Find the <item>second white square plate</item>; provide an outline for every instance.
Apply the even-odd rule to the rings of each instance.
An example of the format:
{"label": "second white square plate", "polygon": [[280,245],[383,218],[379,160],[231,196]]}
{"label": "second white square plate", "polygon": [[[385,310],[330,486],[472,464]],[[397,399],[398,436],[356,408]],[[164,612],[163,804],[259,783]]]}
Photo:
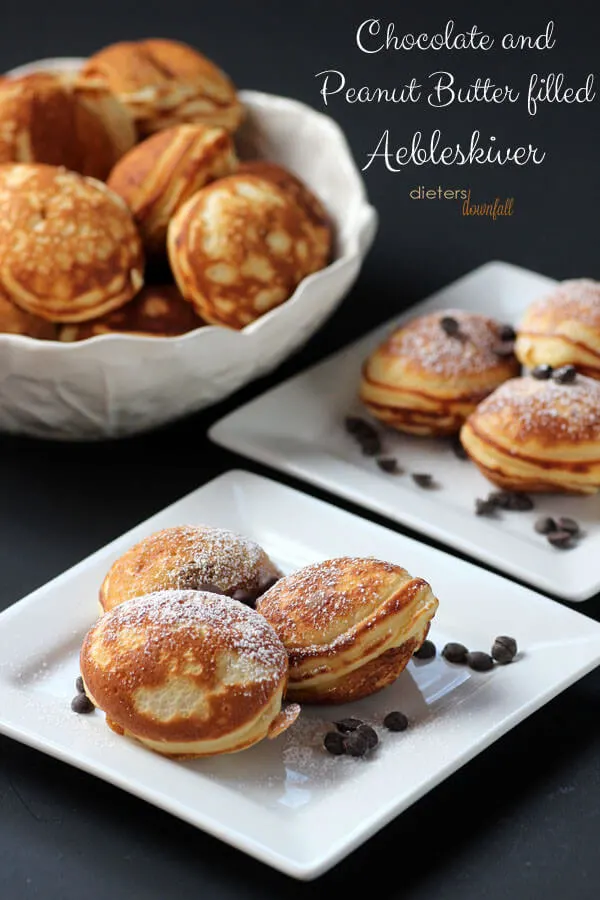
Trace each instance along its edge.
{"label": "second white square plate", "polygon": [[[494,574],[271,481],[242,472],[229,472],[164,510],[0,614],[0,731],[137,795],[294,877],[310,879],[324,872],[430,789],[600,662],[600,624]],[[97,587],[112,562],[139,539],[157,530],[182,523],[205,524],[232,529],[260,542],[285,573],[331,556],[373,556],[390,560],[429,580],[440,602],[430,635],[440,649],[447,640],[459,640],[474,649],[488,650],[495,635],[514,633],[521,649],[517,662],[480,674],[437,658],[428,662],[412,661],[394,684],[366,700],[335,707],[304,707],[299,720],[284,735],[233,755],[186,762],[168,760],[107,729],[101,713],[78,717],[70,709],[81,641],[98,614]],[[323,748],[323,734],[341,716],[358,716],[376,726],[382,742],[366,760],[329,756]],[[411,728],[399,735],[381,728],[383,716],[394,709],[407,713]]]}
{"label": "second white square plate", "polygon": [[[395,477],[381,471],[373,458],[364,457],[343,426],[347,414],[366,415],[356,398],[362,363],[398,322],[438,309],[455,307],[491,315],[500,321],[516,325],[528,304],[555,284],[550,278],[507,264],[495,262],[480,267],[328,359],[271,390],[232,413],[213,426],[209,433],[212,440],[227,448],[301,478],[435,538],[550,593],[572,601],[583,601],[600,590],[600,497],[535,496],[535,510],[527,513],[506,512],[497,520],[474,516],[475,498],[486,496],[493,488],[471,463],[455,458],[449,442],[385,433],[385,455],[396,456],[407,474]],[[532,528],[536,518],[541,515],[573,517],[579,522],[585,534],[574,549],[566,551],[554,548]],[[432,473],[440,489],[426,491],[413,483],[408,472]]]}

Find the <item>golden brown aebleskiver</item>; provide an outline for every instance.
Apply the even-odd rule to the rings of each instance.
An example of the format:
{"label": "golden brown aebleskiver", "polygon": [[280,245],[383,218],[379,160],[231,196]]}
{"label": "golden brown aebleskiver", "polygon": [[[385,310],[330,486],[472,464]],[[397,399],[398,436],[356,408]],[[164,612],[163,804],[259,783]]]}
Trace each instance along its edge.
{"label": "golden brown aebleskiver", "polygon": [[289,298],[304,277],[326,265],[329,249],[328,242],[290,195],[268,180],[247,174],[235,174],[219,180],[200,190],[181,207],[169,224],[167,244],[170,264],[181,292],[194,306],[201,317],[210,323],[241,329]]}
{"label": "golden brown aebleskiver", "polygon": [[561,384],[552,379],[539,380],[529,376],[512,379],[501,386],[470,415],[461,431],[461,441],[469,456],[488,479],[502,488],[514,491],[592,494],[600,490],[600,382],[578,374],[573,383]]}
{"label": "golden brown aebleskiver", "polygon": [[327,248],[327,259],[331,256],[333,237],[333,227],[331,219],[319,197],[296,175],[286,168],[274,162],[265,160],[242,161],[236,170],[240,174],[251,174],[271,181],[293,198],[298,206],[305,212],[320,236],[323,246]]}
{"label": "golden brown aebleskiver", "polygon": [[574,365],[584,375],[600,379],[600,282],[589,279],[575,279],[562,282],[553,290],[532,304],[527,311],[518,329],[515,351],[521,362],[529,368],[544,364],[557,368],[566,365]]}
{"label": "golden brown aebleskiver", "polygon": [[106,611],[125,601],[154,591],[172,589],[210,590],[251,604],[280,577],[281,573],[263,549],[256,542],[227,530],[200,525],[181,525],[161,530],[143,539],[116,560],[107,574],[100,589],[100,605]]}
{"label": "golden brown aebleskiver", "polygon": [[191,122],[226,128],[233,133],[243,119],[243,109],[231,80],[215,64],[187,44],[167,39],[149,39],[147,40],[118,42],[102,49],[88,59],[81,73],[82,80],[106,85],[126,108],[134,121],[141,137],[181,123]]}
{"label": "golden brown aebleskiver", "polygon": [[0,162],[41,163],[61,166],[98,179],[104,179],[121,156],[132,147],[136,139],[135,129],[127,112],[113,95],[102,85],[78,86],[77,76],[64,73],[46,72],[0,81]]}
{"label": "golden brown aebleskiver", "polygon": [[381,560],[343,557],[314,564],[281,579],[257,601],[257,610],[270,622],[282,641],[289,655],[290,667],[287,697],[297,702],[336,703],[352,701],[376,692],[396,679],[425,639],[438,604],[428,583],[420,578],[414,578],[402,567]]}
{"label": "golden brown aebleskiver", "polygon": [[117,733],[133,737],[151,749],[170,757],[191,758],[236,752],[277,734],[290,725],[300,709],[281,710],[288,672],[287,654],[275,632],[257,612],[230,598],[196,591],[162,591],[129,601],[102,616],[85,636],[80,655],[81,670],[86,694],[94,704],[105,712],[108,726]]}
{"label": "golden brown aebleskiver", "polygon": [[14,303],[31,313],[53,322],[79,322],[94,318],[123,305],[143,287],[144,262],[141,241],[130,213],[123,201],[101,182],[61,168],[39,164],[0,164],[0,287]]}
{"label": "golden brown aebleskiver", "polygon": [[397,430],[423,436],[449,435],[458,432],[462,424],[478,403],[499,385],[519,372],[519,364],[512,352],[512,342],[502,339],[506,327],[486,316],[453,309],[448,309],[416,318],[399,327],[373,352],[364,365],[360,387],[360,398],[371,414]]}
{"label": "golden brown aebleskiver", "polygon": [[107,182],[108,186],[123,198],[132,212],[143,239],[146,253],[166,253],[166,238],[168,223],[179,207],[200,188],[214,179],[228,175],[236,169],[237,161],[231,136],[225,129],[196,124],[183,124],[159,132],[144,140],[123,156],[110,173]]}
{"label": "golden brown aebleskiver", "polygon": [[0,292],[0,334],[8,333],[22,335],[40,339],[51,340],[57,337],[55,325],[23,310],[10,301],[7,296]]}
{"label": "golden brown aebleskiver", "polygon": [[184,300],[176,286],[171,284],[164,285],[146,285],[135,297],[122,307],[90,321],[62,325],[59,330],[58,339],[63,342],[75,342],[106,334],[125,334],[146,337],[175,337],[189,332],[205,325],[188,302]]}

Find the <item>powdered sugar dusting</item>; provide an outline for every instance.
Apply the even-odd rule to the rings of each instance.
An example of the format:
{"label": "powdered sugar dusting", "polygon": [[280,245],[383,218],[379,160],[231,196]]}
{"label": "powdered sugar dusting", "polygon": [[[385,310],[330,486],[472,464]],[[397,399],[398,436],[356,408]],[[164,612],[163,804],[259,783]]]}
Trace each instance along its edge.
{"label": "powdered sugar dusting", "polygon": [[285,651],[274,630],[264,618],[248,607],[227,597],[204,592],[182,590],[157,592],[125,602],[103,616],[97,626],[103,644],[118,643],[121,634],[132,633],[141,636],[145,650],[158,641],[165,646],[184,647],[190,645],[199,638],[217,648],[223,648],[249,658],[260,665],[269,678],[280,678],[287,665]]}
{"label": "powdered sugar dusting", "polygon": [[506,420],[508,415],[513,426],[524,438],[534,436],[538,438],[545,435],[575,442],[600,440],[600,382],[579,374],[573,384],[561,384],[553,380],[537,380],[531,377],[512,379],[501,386],[478,407],[475,418],[480,421],[483,416],[502,414]]}
{"label": "powdered sugar dusting", "polygon": [[[500,358],[495,351],[501,341],[499,324],[484,316],[454,309],[448,309],[415,319],[390,336],[387,349],[393,354],[404,357],[426,371],[449,378],[506,366],[513,358]],[[461,337],[447,335],[440,322],[445,317],[451,317],[459,323]]]}
{"label": "powdered sugar dusting", "polygon": [[565,319],[573,319],[578,322],[593,328],[600,328],[600,282],[589,279],[575,279],[562,282],[555,290],[535,303],[526,318],[550,315]]}

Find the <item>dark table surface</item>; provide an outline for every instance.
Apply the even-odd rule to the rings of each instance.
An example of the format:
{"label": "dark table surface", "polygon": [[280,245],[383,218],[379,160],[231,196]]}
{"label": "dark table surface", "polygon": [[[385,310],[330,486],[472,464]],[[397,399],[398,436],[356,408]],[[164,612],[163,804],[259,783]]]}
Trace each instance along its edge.
{"label": "dark table surface", "polygon": [[[336,896],[353,891],[362,875],[373,881],[372,889],[403,898],[596,898],[600,883],[600,671],[577,683],[412,807],[331,872],[311,885],[294,882],[145,803],[8,739],[0,738],[0,898],[122,900],[206,896],[222,898]],[[544,165],[536,168],[422,169],[393,174],[373,165],[365,174],[370,196],[382,215],[379,237],[356,286],[339,311],[310,344],[273,374],[217,407],[158,432],[122,442],[71,446],[0,437],[0,607],[10,604],[181,495],[233,466],[270,473],[210,444],[204,435],[212,422],[247,399],[316,360],[463,273],[490,259],[504,259],[555,277],[598,276],[598,120],[596,108],[550,107],[531,120],[522,108],[457,106],[438,112],[419,107],[353,106],[335,101],[328,109],[344,127],[361,166],[385,127],[400,145],[417,129],[443,128],[453,140],[465,139],[475,127],[508,145],[532,141],[548,150]],[[293,96],[319,107],[317,71],[342,68],[351,83],[390,86],[440,67],[451,68],[460,81],[488,75],[497,80],[521,81],[531,71],[565,71],[579,84],[595,65],[598,31],[597,3],[527,2],[511,10],[486,11],[479,2],[423,3],[409,11],[405,4],[305,0],[301,3],[220,1],[214,4],[167,2],[40,3],[26,0],[1,4],[0,66],[5,68],[48,55],[84,55],[115,39],[160,35],[187,39],[217,60],[240,85]],[[373,15],[395,20],[399,31],[440,30],[450,15],[463,27],[475,24],[490,31],[540,32],[550,17],[557,19],[557,47],[542,57],[529,54],[446,55],[360,54],[353,41],[357,23]],[[408,190],[418,185],[470,188],[479,198],[515,197],[515,216],[498,221],[461,219],[454,203],[410,200]],[[585,615],[600,618],[600,597],[579,607]]]}

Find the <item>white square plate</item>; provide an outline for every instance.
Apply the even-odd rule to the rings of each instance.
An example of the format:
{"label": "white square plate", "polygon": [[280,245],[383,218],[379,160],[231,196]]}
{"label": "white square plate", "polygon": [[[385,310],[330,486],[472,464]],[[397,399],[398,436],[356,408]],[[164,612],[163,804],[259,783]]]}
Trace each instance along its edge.
{"label": "white square plate", "polygon": [[[441,488],[428,492],[416,486],[408,474],[394,477],[381,471],[373,458],[364,457],[343,426],[347,414],[366,415],[356,398],[363,361],[399,322],[436,309],[455,307],[488,314],[506,323],[517,324],[529,303],[556,283],[548,278],[505,263],[493,262],[480,267],[323,362],[285,382],[225,417],[208,432],[211,439],[222,446],[301,478],[433,537],[550,593],[574,601],[586,600],[600,590],[600,494],[593,497],[535,496],[535,509],[528,513],[504,513],[498,521],[474,516],[475,498],[484,497],[494,489],[472,464],[455,458],[448,441],[416,438],[385,430],[384,455],[396,456],[406,472],[431,472]],[[586,535],[571,551],[557,550],[532,529],[538,515],[569,516],[579,521]]]}
{"label": "white square plate", "polygon": [[[228,472],[153,517],[0,614],[0,731],[110,782],[162,808],[294,877],[310,879],[325,871],[456,769],[600,662],[600,625],[577,613],[491,573],[278,484],[244,472]],[[482,675],[438,658],[426,663],[413,661],[394,685],[363,701],[341,707],[305,707],[298,722],[284,735],[235,755],[190,762],[169,761],[108,730],[100,713],[79,717],[70,711],[81,639],[96,617],[98,585],[112,561],[138,540],[157,529],[182,523],[204,523],[237,530],[259,541],[286,572],[332,555],[374,555],[397,563],[430,580],[441,602],[430,635],[439,647],[454,638],[474,648],[488,649],[495,635],[514,632],[522,651],[517,662]],[[332,719],[355,714],[379,727],[384,714],[396,708],[405,711],[412,723],[408,731],[397,735],[379,728],[381,744],[369,759],[330,757],[322,747],[322,737]]]}

